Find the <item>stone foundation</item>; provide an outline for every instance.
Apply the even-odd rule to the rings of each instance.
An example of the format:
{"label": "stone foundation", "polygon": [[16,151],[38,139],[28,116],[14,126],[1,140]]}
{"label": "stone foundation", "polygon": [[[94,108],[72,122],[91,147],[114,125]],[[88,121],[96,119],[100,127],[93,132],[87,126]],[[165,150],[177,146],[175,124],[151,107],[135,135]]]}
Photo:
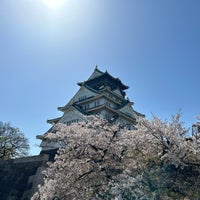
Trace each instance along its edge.
{"label": "stone foundation", "polygon": [[38,184],[42,183],[42,180],[43,176],[41,172],[42,171],[46,168],[46,164],[49,159],[49,155],[47,154],[41,154],[41,155],[22,158],[12,159],[10,160],[0,161],[0,199],[3,200],[30,200],[31,196],[34,194],[37,189]]}

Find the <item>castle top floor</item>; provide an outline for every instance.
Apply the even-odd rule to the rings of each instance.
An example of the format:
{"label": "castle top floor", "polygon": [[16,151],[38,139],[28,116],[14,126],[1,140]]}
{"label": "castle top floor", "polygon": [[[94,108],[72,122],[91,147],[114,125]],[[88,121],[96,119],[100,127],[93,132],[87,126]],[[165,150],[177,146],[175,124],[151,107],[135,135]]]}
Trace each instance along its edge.
{"label": "castle top floor", "polygon": [[78,83],[79,86],[83,86],[84,85],[93,89],[97,91],[99,91],[105,88],[105,87],[109,87],[112,91],[118,89],[125,95],[124,89],[125,90],[129,88],[129,87],[122,83],[120,79],[118,78],[116,78],[110,75],[107,71],[105,72],[100,71],[97,67],[96,67],[94,71],[91,76],[90,76],[88,80],[81,82]]}

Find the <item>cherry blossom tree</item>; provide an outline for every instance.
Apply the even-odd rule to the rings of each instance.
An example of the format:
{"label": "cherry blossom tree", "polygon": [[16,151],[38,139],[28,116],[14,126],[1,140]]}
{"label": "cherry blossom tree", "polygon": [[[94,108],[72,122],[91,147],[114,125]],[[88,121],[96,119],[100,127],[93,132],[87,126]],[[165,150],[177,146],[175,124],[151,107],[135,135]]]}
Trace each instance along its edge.
{"label": "cherry blossom tree", "polygon": [[91,117],[87,122],[75,123],[70,126],[60,124],[55,126],[53,132],[44,136],[45,139],[53,140],[59,143],[60,147],[54,161],[49,166],[44,172],[44,184],[40,185],[37,192],[31,199],[49,200],[54,198],[65,199],[91,199],[95,200],[106,199],[139,199],[143,200],[148,199],[180,199],[186,197],[193,199],[198,199],[200,192],[198,188],[200,181],[200,133],[187,137],[188,131],[180,121],[180,114],[173,116],[170,122],[164,122],[155,116],[151,121],[143,118],[139,118],[135,130],[120,129],[118,125],[109,125],[106,120],[99,117]]}
{"label": "cherry blossom tree", "polygon": [[190,197],[190,199],[199,199],[200,195],[199,184],[200,186],[200,133],[190,136],[188,134],[188,130],[184,128],[184,124],[180,120],[180,113],[175,116],[172,116],[171,122],[163,121],[155,116],[151,122],[145,119],[139,119],[138,121],[137,130],[135,131],[137,144],[135,149],[138,154],[137,158],[139,163],[142,164],[142,169],[143,175],[142,179],[143,183],[143,189],[155,194],[155,199],[182,199],[186,196]]}

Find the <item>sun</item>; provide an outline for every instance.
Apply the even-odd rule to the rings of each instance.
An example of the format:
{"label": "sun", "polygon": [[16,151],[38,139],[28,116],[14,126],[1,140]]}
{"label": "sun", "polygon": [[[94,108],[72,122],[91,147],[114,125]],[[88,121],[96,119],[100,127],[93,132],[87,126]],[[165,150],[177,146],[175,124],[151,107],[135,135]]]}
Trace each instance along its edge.
{"label": "sun", "polygon": [[50,8],[57,8],[61,6],[64,2],[64,0],[43,0],[43,3],[49,7]]}

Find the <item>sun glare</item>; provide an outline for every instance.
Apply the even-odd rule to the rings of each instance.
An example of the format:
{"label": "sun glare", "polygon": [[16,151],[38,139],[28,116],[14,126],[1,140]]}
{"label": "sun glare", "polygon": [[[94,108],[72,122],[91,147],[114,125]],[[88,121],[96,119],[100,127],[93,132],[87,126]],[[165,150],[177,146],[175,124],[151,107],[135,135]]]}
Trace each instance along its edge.
{"label": "sun glare", "polygon": [[43,0],[43,3],[49,7],[50,8],[57,8],[61,6],[64,2],[64,0]]}

